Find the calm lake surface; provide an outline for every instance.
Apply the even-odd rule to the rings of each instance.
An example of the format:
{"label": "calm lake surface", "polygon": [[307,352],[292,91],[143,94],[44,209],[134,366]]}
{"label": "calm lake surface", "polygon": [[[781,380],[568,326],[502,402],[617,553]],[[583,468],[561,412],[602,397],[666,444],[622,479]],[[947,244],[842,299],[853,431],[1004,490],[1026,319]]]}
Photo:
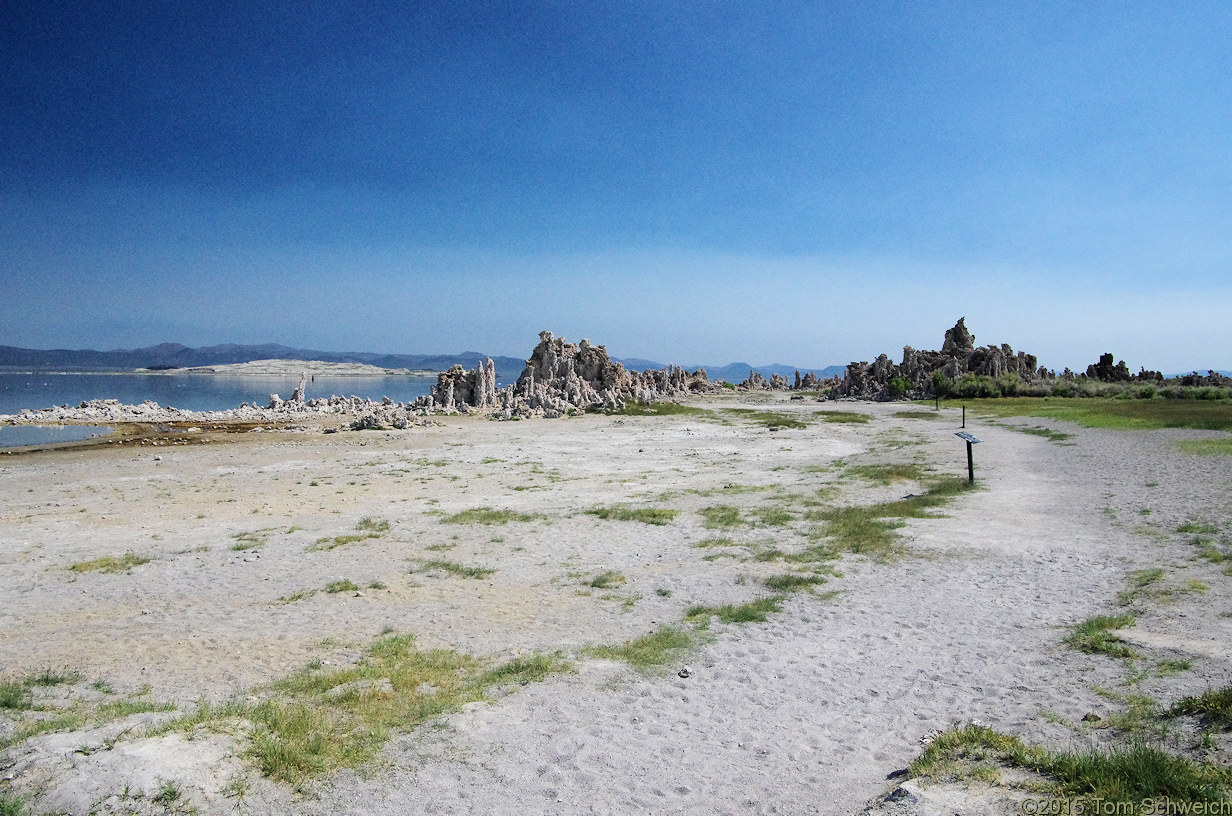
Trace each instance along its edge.
{"label": "calm lake surface", "polygon": [[[268,404],[270,394],[277,393],[284,399],[289,398],[298,384],[299,377],[166,374],[34,373],[0,372],[0,414],[13,414],[27,408],[38,409],[64,405],[74,406],[92,399],[117,399],[124,404],[138,404],[149,399],[163,406],[191,410],[221,410],[238,407],[242,403]],[[376,400],[387,396],[395,402],[408,402],[428,393],[437,377],[397,376],[318,376],[307,385],[306,398],[324,398],[332,395],[355,396]]]}
{"label": "calm lake surface", "polygon": [[49,444],[78,441],[109,433],[114,429],[103,426],[0,426],[0,448],[44,444]]}

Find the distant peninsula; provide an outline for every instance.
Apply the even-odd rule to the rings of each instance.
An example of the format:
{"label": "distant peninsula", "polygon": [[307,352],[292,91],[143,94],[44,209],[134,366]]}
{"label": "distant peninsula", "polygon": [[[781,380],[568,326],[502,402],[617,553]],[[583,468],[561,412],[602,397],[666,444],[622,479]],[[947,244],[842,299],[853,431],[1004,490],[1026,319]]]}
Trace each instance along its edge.
{"label": "distant peninsula", "polygon": [[365,364],[292,359],[267,359],[239,363],[181,368],[167,368],[141,369],[152,373],[180,375],[275,376],[279,377],[298,376],[305,373],[311,376],[436,376],[437,371],[424,369],[388,368]]}

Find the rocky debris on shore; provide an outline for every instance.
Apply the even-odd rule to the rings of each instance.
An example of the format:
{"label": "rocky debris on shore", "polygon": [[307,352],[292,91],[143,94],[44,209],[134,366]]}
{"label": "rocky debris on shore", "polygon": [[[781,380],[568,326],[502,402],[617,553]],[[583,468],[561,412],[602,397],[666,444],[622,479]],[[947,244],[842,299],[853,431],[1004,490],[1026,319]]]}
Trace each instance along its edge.
{"label": "rocky debris on shore", "polygon": [[416,401],[415,406],[426,411],[467,412],[477,410],[501,419],[523,418],[537,416],[552,418],[590,409],[621,409],[629,401],[646,403],[716,390],[721,386],[709,380],[704,369],[690,373],[675,365],[665,369],[634,372],[611,360],[604,345],[593,345],[585,338],[575,345],[545,330],[516,383],[497,390],[493,363],[490,358],[471,372],[458,365],[439,375],[437,384],[428,396]]}
{"label": "rocky debris on shore", "polygon": [[1009,345],[976,347],[974,337],[965,326],[965,318],[960,318],[953,328],[946,331],[941,351],[920,351],[908,346],[904,347],[902,363],[895,365],[886,354],[879,355],[873,363],[851,362],[843,378],[831,389],[831,397],[876,400],[899,398],[926,399],[938,395],[938,375],[950,383],[967,374],[997,378],[1011,373],[1026,383],[1049,374],[1038,367],[1037,356],[1013,350]]}
{"label": "rocky debris on shore", "polygon": [[88,424],[173,423],[196,422],[211,423],[246,422],[285,426],[315,418],[333,416],[351,419],[347,427],[353,430],[394,428],[399,429],[428,424],[420,411],[406,404],[392,402],[387,398],[377,402],[355,396],[332,396],[324,399],[294,400],[285,401],[273,399],[267,408],[245,403],[236,408],[214,411],[195,411],[163,406],[148,400],[138,405],[124,404],[115,399],[101,399],[84,402],[75,407],[67,405],[40,409],[26,409],[14,415],[0,416],[0,422],[8,424]]}

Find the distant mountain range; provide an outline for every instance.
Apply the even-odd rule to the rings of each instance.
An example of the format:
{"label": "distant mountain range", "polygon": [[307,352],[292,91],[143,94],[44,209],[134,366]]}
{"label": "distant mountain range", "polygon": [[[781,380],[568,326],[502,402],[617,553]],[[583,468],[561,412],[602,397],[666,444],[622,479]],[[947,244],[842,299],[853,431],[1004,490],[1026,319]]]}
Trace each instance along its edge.
{"label": "distant mountain range", "polygon": [[[458,363],[471,369],[490,355],[470,351],[454,354],[413,355],[360,352],[332,352],[294,348],[276,344],[245,345],[227,344],[194,348],[172,342],[142,348],[101,351],[60,349],[44,350],[0,346],[0,367],[86,371],[124,371],[145,368],[183,368],[240,363],[269,359],[315,360],[339,363],[361,363],[385,368],[442,371]],[[747,378],[751,369],[768,378],[774,374],[792,378],[798,367],[779,364],[755,367],[745,363],[732,363],[724,366],[687,366],[690,370],[705,367],[710,378],[737,383]],[[513,382],[524,371],[525,359],[503,356],[492,356],[500,382]],[[630,370],[663,369],[668,364],[637,358],[615,359]],[[820,377],[842,375],[845,366],[831,366],[824,369],[798,369],[802,375],[812,370]]]}

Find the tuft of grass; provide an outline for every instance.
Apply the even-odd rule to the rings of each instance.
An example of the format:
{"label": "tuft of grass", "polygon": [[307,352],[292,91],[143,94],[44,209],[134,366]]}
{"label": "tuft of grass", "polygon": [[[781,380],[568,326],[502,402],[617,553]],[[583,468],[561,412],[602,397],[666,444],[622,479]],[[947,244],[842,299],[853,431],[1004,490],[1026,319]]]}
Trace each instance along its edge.
{"label": "tuft of grass", "polygon": [[178,784],[173,780],[163,780],[159,785],[155,794],[151,799],[152,802],[166,807],[170,806],[180,799],[183,794]]}
{"label": "tuft of grass", "polygon": [[489,577],[498,571],[492,568],[469,566],[442,559],[424,559],[420,561],[419,569],[411,572],[438,570],[450,573],[459,577],[478,579]]}
{"label": "tuft of grass", "polygon": [[1198,696],[1188,696],[1176,702],[1163,715],[1169,717],[1186,716],[1200,716],[1208,725],[1217,725],[1224,728],[1232,728],[1232,686],[1216,689],[1211,689]]}
{"label": "tuft of grass", "polygon": [[704,526],[709,529],[725,529],[735,527],[742,524],[739,507],[720,505],[703,508],[698,512],[705,520]]}
{"label": "tuft of grass", "polygon": [[126,572],[137,566],[150,562],[152,558],[137,555],[130,551],[119,557],[108,555],[93,560],[75,563],[67,568],[72,571],[81,573],[95,571],[106,573],[113,573]]}
{"label": "tuft of grass", "polygon": [[1212,524],[1196,522],[1186,522],[1177,527],[1177,532],[1182,533],[1207,534],[1213,534],[1218,532],[1218,527]]}
{"label": "tuft of grass", "polygon": [[727,547],[737,546],[735,541],[729,537],[711,537],[694,543],[692,546],[698,548]]}
{"label": "tuft of grass", "polygon": [[546,679],[551,674],[566,671],[569,667],[567,662],[559,654],[555,655],[537,655],[516,658],[484,673],[481,678],[481,684],[487,686],[516,684],[523,686]]}
{"label": "tuft of grass", "polygon": [[807,421],[797,415],[780,412],[741,408],[729,408],[726,413],[734,415],[738,418],[761,425],[769,430],[790,429],[803,429],[807,427]]}
{"label": "tuft of grass", "polygon": [[586,513],[605,520],[636,521],[648,524],[661,526],[669,524],[678,515],[678,511],[674,509],[656,508],[632,508],[616,506],[612,507],[598,507],[587,510]]}
{"label": "tuft of grass", "polygon": [[511,522],[529,522],[542,517],[537,514],[526,514],[508,510],[502,510],[487,508],[471,508],[442,518],[442,523],[451,524],[470,524],[501,525]]}
{"label": "tuft of grass", "polygon": [[771,614],[781,612],[781,605],[784,598],[780,595],[762,598],[740,605],[727,604],[719,606],[693,605],[687,610],[685,620],[692,622],[704,622],[715,616],[725,623],[734,623],[765,622]]}
{"label": "tuft of grass", "polygon": [[894,530],[904,525],[900,519],[913,518],[936,518],[930,511],[947,503],[956,496],[971,489],[966,479],[955,477],[933,481],[926,493],[880,504],[810,510],[805,517],[822,523],[819,532],[830,539],[839,550],[885,556],[893,552],[896,538]]}
{"label": "tuft of grass", "polygon": [[1091,618],[1073,627],[1070,633],[1064,640],[1066,644],[1090,654],[1105,654],[1116,657],[1131,658],[1137,655],[1121,638],[1112,633],[1115,630],[1129,627],[1135,624],[1135,616],[1128,614],[1115,616],[1103,615]]}
{"label": "tuft of grass", "polygon": [[676,662],[695,645],[697,638],[696,634],[682,627],[663,625],[653,632],[618,646],[598,646],[585,648],[585,653],[600,658],[624,661],[634,668],[643,671],[651,670]]}
{"label": "tuft of grass", "polygon": [[609,570],[598,575],[587,584],[592,588],[604,589],[622,585],[627,582],[626,576],[621,573]]}
{"label": "tuft of grass", "polygon": [[358,585],[348,579],[341,579],[327,584],[325,588],[326,593],[334,594],[344,592],[354,592],[359,590]]}
{"label": "tuft of grass", "polygon": [[25,805],[26,797],[14,796],[6,792],[0,792],[0,816],[24,816],[27,812]]}
{"label": "tuft of grass", "polygon": [[313,545],[308,546],[308,551],[320,551],[329,550],[357,542],[380,537],[378,533],[358,533],[356,534],[345,534],[332,537],[323,537],[316,540]]}
{"label": "tuft of grass", "polygon": [[845,470],[845,474],[869,480],[884,485],[902,481],[920,481],[924,476],[924,469],[918,464],[870,464],[848,466]]}
{"label": "tuft of grass", "polygon": [[867,424],[870,420],[869,416],[858,412],[840,411],[821,411],[816,414],[821,417],[825,422],[845,424]]}
{"label": "tuft of grass", "polygon": [[920,419],[935,420],[947,418],[946,414],[936,410],[928,411],[912,410],[894,412],[891,416],[895,418],[906,419]]}
{"label": "tuft of grass", "polygon": [[940,779],[957,779],[994,774],[998,765],[1020,768],[1040,773],[1048,779],[1047,792],[1051,794],[1128,805],[1129,809],[1115,811],[1130,813],[1134,804],[1169,800],[1180,803],[1219,802],[1226,794],[1226,775],[1217,769],[1200,765],[1144,744],[1120,751],[1076,753],[1054,752],[1025,744],[1017,738],[977,725],[969,725],[941,734],[908,769],[912,776],[928,776]]}
{"label": "tuft of grass", "polygon": [[0,680],[0,710],[6,710],[19,711],[29,709],[32,704],[32,697],[29,685],[21,681],[11,680]]}
{"label": "tuft of grass", "polygon": [[790,573],[764,578],[763,582],[767,587],[778,592],[791,592],[805,590],[811,591],[817,585],[826,583],[827,579],[823,576],[816,574]]}
{"label": "tuft of grass", "polygon": [[796,519],[796,515],[790,511],[780,507],[773,506],[760,508],[753,511],[753,515],[759,520],[761,524],[768,526],[784,526]]}
{"label": "tuft of grass", "polygon": [[1022,433],[1043,437],[1054,442],[1060,442],[1073,438],[1072,434],[1057,431],[1041,426],[1033,426],[1029,427],[1010,425],[1004,425],[1012,430]]}
{"label": "tuft of grass", "polygon": [[1147,592],[1148,588],[1162,580],[1165,575],[1165,570],[1161,568],[1150,568],[1136,571],[1130,574],[1128,581],[1130,585],[1128,589],[1118,593],[1118,599],[1122,605],[1128,605],[1141,595]]}
{"label": "tuft of grass", "polygon": [[266,543],[264,535],[269,530],[261,530],[257,531],[244,532],[233,534],[231,537],[236,543],[230,546],[230,550],[237,551],[259,548]]}
{"label": "tuft of grass", "polygon": [[390,529],[389,521],[377,521],[369,517],[364,517],[357,524],[357,533],[320,538],[307,548],[310,551],[328,550],[365,540],[380,538],[382,534]]}
{"label": "tuft of grass", "polygon": [[329,669],[309,668],[273,684],[262,702],[211,708],[208,704],[163,728],[189,729],[226,719],[250,722],[248,752],[266,777],[300,787],[307,781],[345,767],[355,767],[374,758],[391,735],[485,697],[489,686],[531,683],[569,667],[559,656],[524,656],[498,666],[446,649],[419,651],[410,635],[388,634],[374,642],[355,665]]}

